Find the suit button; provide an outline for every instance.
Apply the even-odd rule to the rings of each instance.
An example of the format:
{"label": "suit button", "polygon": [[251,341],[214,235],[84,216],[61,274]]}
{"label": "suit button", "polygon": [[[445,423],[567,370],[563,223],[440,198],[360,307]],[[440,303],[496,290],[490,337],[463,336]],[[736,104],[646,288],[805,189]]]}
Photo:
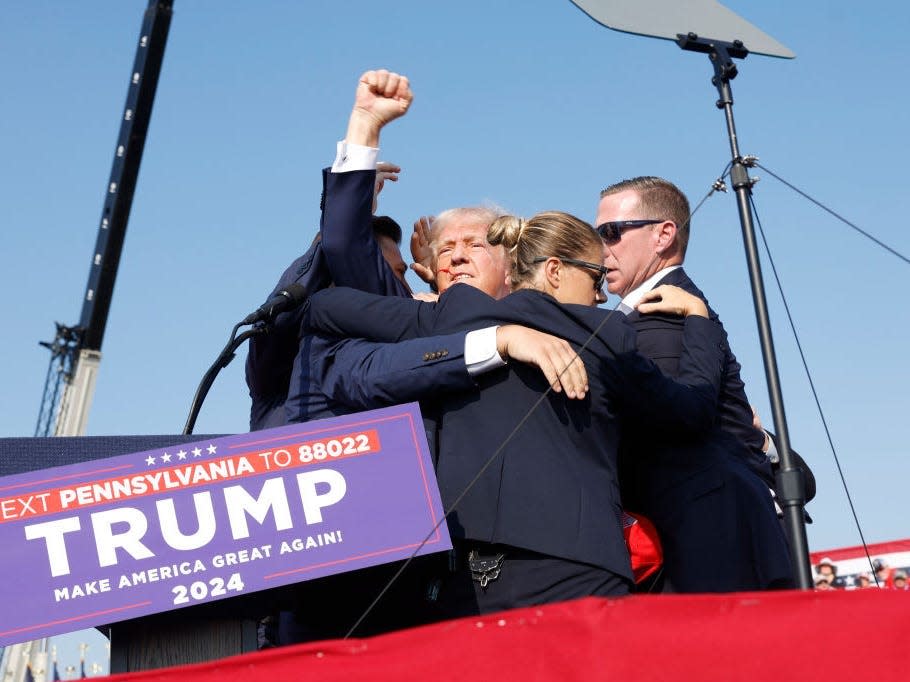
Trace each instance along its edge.
{"label": "suit button", "polygon": [[429,353],[424,353],[423,358],[423,359],[425,362],[430,360],[431,358],[431,354]]}

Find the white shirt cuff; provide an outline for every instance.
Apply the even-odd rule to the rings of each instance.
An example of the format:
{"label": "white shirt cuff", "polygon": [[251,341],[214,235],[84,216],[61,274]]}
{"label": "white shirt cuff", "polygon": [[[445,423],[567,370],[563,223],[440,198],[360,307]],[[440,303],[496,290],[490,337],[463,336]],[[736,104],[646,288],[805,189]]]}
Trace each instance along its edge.
{"label": "white shirt cuff", "polygon": [[497,325],[488,328],[467,332],[465,340],[465,351],[464,355],[468,374],[473,377],[501,367],[507,364],[498,353],[496,339]]}
{"label": "white shirt cuff", "polygon": [[356,144],[339,141],[336,146],[336,156],[330,172],[337,173],[361,170],[370,170],[375,169],[378,158],[379,148],[375,148]]}
{"label": "white shirt cuff", "polygon": [[777,464],[780,460],[780,456],[775,444],[774,440],[766,430],[765,433],[768,439],[769,445],[768,449],[765,454],[770,462]]}

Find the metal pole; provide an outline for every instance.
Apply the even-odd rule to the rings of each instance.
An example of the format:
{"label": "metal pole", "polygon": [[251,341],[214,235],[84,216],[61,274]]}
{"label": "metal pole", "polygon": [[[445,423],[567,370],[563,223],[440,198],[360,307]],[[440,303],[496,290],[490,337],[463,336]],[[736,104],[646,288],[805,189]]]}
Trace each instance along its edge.
{"label": "metal pole", "polygon": [[750,203],[752,182],[740,152],[733,114],[733,100],[730,82],[738,73],[732,57],[744,58],[748,53],[741,42],[726,43],[701,39],[693,34],[679,37],[681,48],[708,53],[714,69],[712,81],[720,94],[716,106],[724,110],[732,159],[731,179],[736,195],[766,377],[781,463],[778,479],[779,503],[783,511],[791,547],[791,559],[798,588],[813,589],[804,514],[804,486],[802,472],[794,466],[781,388]]}

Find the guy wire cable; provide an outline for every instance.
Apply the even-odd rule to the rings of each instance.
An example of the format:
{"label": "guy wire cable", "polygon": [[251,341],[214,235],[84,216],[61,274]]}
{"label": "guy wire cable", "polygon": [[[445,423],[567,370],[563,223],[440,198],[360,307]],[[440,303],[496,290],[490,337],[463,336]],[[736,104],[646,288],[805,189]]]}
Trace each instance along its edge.
{"label": "guy wire cable", "polygon": [[754,165],[766,172],[779,181],[812,203],[819,207],[858,232],[910,265],[910,259],[851,222],[795,186],[782,178],[756,161]]}
{"label": "guy wire cable", "polygon": [[[750,193],[749,199],[768,259],[797,347],[824,430],[834,459],[861,542],[865,554],[874,575],[875,573],[870,554],[864,535],[846,480],[819,398],[787,300],[783,290],[781,281],[770,250],[753,198]],[[879,584],[877,575],[875,576],[876,584]]]}
{"label": "guy wire cable", "polygon": [[[345,635],[343,639],[349,639],[366,617],[370,614],[386,593],[412,562],[420,551],[440,527],[457,508],[460,502],[497,458],[502,451],[552,390],[552,386],[548,386],[528,412],[517,424],[503,442],[493,453],[448,509],[444,511],[442,518],[434,525],[412,553],[386,583],[377,595]],[[586,348],[606,323],[616,312],[621,300],[609,312],[576,353],[574,357],[557,376],[561,378],[575,360],[581,360],[579,353]],[[732,163],[728,163],[723,173],[713,184],[711,188],[690,213],[689,221],[710,196],[718,190],[723,191],[723,179],[728,173]],[[656,254],[649,264],[647,270],[656,260]]]}

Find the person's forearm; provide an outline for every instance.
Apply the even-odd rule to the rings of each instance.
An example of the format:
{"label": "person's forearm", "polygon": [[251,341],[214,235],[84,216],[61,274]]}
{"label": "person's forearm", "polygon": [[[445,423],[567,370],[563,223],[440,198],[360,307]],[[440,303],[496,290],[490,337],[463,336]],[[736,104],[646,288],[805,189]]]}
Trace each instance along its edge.
{"label": "person's forearm", "polygon": [[408,340],[398,343],[378,343],[357,339],[340,340],[323,348],[314,344],[313,373],[324,395],[353,409],[370,409],[424,399],[441,393],[473,389],[475,385],[467,368],[464,355],[465,333],[456,333],[446,336]]}
{"label": "person's forearm", "polygon": [[722,350],[723,330],[715,323],[705,318],[694,316],[686,319],[678,377],[674,380],[661,373],[653,362],[636,353],[628,352],[618,358],[622,377],[621,394],[627,407],[637,423],[669,429],[688,434],[698,434],[712,427],[716,421],[724,355]]}
{"label": "person's forearm", "polygon": [[351,114],[345,138],[345,142],[371,147],[379,147],[381,126],[380,122],[371,114],[354,109]]}
{"label": "person's forearm", "polygon": [[310,331],[336,336],[367,339],[385,342],[393,342],[421,335],[419,316],[421,307],[434,305],[407,298],[382,296],[346,288],[337,287],[322,291],[311,298],[306,324]]}

